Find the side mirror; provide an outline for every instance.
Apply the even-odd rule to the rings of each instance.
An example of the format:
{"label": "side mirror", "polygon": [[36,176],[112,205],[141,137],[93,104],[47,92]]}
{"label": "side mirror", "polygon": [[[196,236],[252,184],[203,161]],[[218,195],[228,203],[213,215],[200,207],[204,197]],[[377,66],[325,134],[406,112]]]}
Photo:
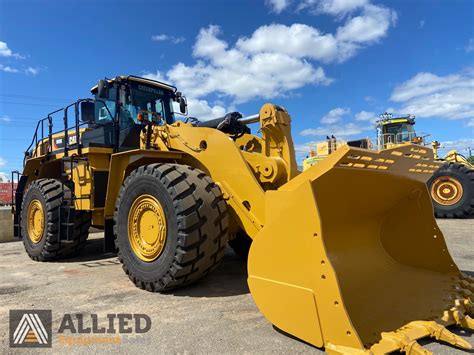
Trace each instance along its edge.
{"label": "side mirror", "polygon": [[179,103],[180,111],[182,114],[186,114],[187,110],[187,105],[186,98],[182,96],[180,96],[179,99]]}
{"label": "side mirror", "polygon": [[107,80],[99,80],[98,85],[98,89],[97,93],[98,97],[106,99],[108,98],[109,89]]}
{"label": "side mirror", "polygon": [[95,106],[94,102],[90,101],[82,101],[80,104],[80,108],[81,116],[80,114],[81,120],[81,121],[87,123],[91,123],[95,122]]}

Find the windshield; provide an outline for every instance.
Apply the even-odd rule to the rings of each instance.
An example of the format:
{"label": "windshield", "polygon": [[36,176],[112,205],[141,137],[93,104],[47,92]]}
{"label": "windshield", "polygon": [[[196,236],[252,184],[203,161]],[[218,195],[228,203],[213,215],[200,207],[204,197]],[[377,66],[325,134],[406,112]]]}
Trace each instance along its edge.
{"label": "windshield", "polygon": [[396,124],[389,124],[385,126],[385,130],[384,134],[386,142],[394,143],[409,142],[415,137],[415,133],[413,125],[408,123],[400,123]]}
{"label": "windshield", "polygon": [[[136,82],[130,81],[129,89],[125,90],[119,90],[118,100],[122,103],[119,116],[120,123],[120,127],[124,129],[138,123],[138,116],[141,115],[142,119],[154,122],[157,124],[172,123],[175,121],[172,104],[173,100],[173,93],[156,87],[144,85]],[[111,124],[116,116],[117,87],[110,87],[106,98],[100,98],[96,96],[96,123],[103,125]]]}
{"label": "windshield", "polygon": [[126,119],[133,120],[134,123],[138,123],[138,115],[141,114],[144,119],[161,124],[166,123],[170,124],[174,122],[174,115],[172,105],[172,93],[168,91],[155,87],[145,85],[131,81],[130,84],[130,92],[122,102],[124,102],[123,109],[123,113]]}

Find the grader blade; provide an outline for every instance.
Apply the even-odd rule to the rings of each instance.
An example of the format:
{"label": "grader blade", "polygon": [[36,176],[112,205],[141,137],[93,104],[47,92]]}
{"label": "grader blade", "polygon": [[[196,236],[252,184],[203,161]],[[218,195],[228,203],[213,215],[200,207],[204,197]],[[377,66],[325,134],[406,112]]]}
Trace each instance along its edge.
{"label": "grader blade", "polygon": [[442,233],[435,222],[431,201],[425,183],[436,167],[425,162],[432,160],[431,150],[409,145],[380,153],[347,147],[341,148],[324,160],[293,179],[276,191],[266,191],[265,226],[254,239],[249,253],[248,282],[253,297],[260,310],[274,325],[282,330],[331,353],[387,353],[399,350],[411,354],[428,354],[417,342],[417,338],[430,337],[464,348],[471,346],[462,339],[447,331],[444,326],[455,324],[468,328],[472,327],[472,321],[466,314],[472,310],[472,280],[461,273],[449,253]]}

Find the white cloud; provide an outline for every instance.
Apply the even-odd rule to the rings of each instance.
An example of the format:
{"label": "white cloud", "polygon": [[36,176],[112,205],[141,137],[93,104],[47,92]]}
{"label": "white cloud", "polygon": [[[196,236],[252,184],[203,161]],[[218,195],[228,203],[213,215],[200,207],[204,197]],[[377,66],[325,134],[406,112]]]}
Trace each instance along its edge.
{"label": "white cloud", "polygon": [[273,12],[280,13],[289,7],[291,3],[295,2],[297,11],[307,10],[316,15],[325,14],[342,17],[369,4],[370,0],[298,0],[266,0],[266,3]]}
{"label": "white cloud", "polygon": [[25,58],[21,55],[17,53],[13,53],[11,49],[8,46],[6,42],[0,41],[0,57],[11,57],[19,59],[23,59]]}
{"label": "white cloud", "polygon": [[5,115],[0,117],[0,121],[5,122],[10,122],[11,120],[11,118],[9,116]]}
{"label": "white cloud", "polygon": [[358,121],[365,121],[374,122],[378,119],[377,114],[376,114],[373,112],[363,111],[361,111],[355,114],[355,120]]}
{"label": "white cloud", "polygon": [[162,82],[166,82],[166,79],[165,74],[159,71],[154,72],[156,73],[146,73],[142,76],[145,78]]}
{"label": "white cloud", "polygon": [[337,16],[344,16],[368,4],[369,0],[303,0],[298,7],[298,10],[302,10],[307,9],[316,14],[327,14]]}
{"label": "white cloud", "polygon": [[[362,134],[365,131],[373,129],[372,124],[364,123],[371,120],[368,116],[372,117],[370,112],[362,111],[355,115],[356,121],[365,121],[363,122],[351,122],[352,117],[350,108],[346,107],[335,107],[320,119],[321,126],[314,128],[307,128],[300,132],[300,135],[305,136],[311,136],[324,137],[333,135],[338,138],[342,137],[345,138]],[[342,119],[346,117],[344,121]]]}
{"label": "white cloud", "polygon": [[[326,46],[337,52],[337,56],[332,57],[343,61],[351,57],[360,49],[361,45],[375,43],[385,36],[391,26],[395,26],[397,19],[397,14],[394,10],[378,5],[371,4],[370,0],[300,0],[297,6],[297,11],[306,10],[316,15],[325,14],[336,17],[337,21],[345,19],[345,23],[337,29],[336,33],[323,35],[319,33],[311,35],[323,43],[316,47],[320,47],[324,43]],[[320,48],[315,48],[313,53],[318,53]],[[305,52],[312,49],[305,46]],[[279,38],[273,36],[270,41]]]}
{"label": "white cloud", "polygon": [[468,42],[464,48],[467,53],[473,52],[474,50],[474,38],[470,38]]}
{"label": "white cloud", "polygon": [[6,166],[7,162],[6,160],[1,157],[0,158],[0,167]]}
{"label": "white cloud", "polygon": [[[7,65],[0,64],[0,71],[6,72],[9,73],[21,73],[33,75],[37,75],[39,71],[39,69],[31,67],[27,67],[26,69],[20,69]],[[25,57],[17,53],[13,53],[11,49],[8,46],[6,42],[0,41],[0,57],[14,58],[19,59],[25,59]]]}
{"label": "white cloud", "polygon": [[[321,140],[328,136],[334,136],[338,139],[349,139],[362,138],[363,133],[374,129],[373,124],[375,113],[365,111],[361,111],[352,116],[350,108],[344,107],[336,107],[323,116],[320,121],[321,125],[315,128],[309,128],[302,130],[299,134],[306,137],[311,136],[317,137],[315,141],[297,145],[295,149],[299,158],[301,158],[309,152],[310,146],[315,144],[319,140]],[[356,121],[351,121],[354,117]]]}
{"label": "white cloud", "polygon": [[188,99],[188,108],[189,116],[197,118],[200,120],[206,120],[214,118],[222,117],[227,113],[226,108],[220,105],[211,105],[205,100],[192,99]]}
{"label": "white cloud", "polygon": [[243,52],[255,54],[261,53],[276,52],[298,58],[308,58],[326,63],[335,62],[342,62],[354,56],[365,44],[369,44],[378,40],[386,34],[390,25],[391,10],[379,7],[369,6],[363,15],[351,19],[337,29],[336,34],[324,33],[309,25],[296,23],[290,26],[279,24],[272,24],[259,27],[250,37],[244,37],[239,39],[236,45],[237,49]]}
{"label": "white cloud", "polygon": [[0,56],[7,57],[9,57],[13,55],[12,51],[8,47],[7,43],[0,41]]}
{"label": "white cloud", "polygon": [[325,115],[321,118],[320,122],[323,124],[327,125],[336,123],[340,121],[343,116],[348,115],[349,115],[351,111],[349,108],[344,108],[338,107],[331,110]]}
{"label": "white cloud", "polygon": [[18,69],[8,66],[7,66],[0,64],[0,71],[6,72],[9,73],[18,73],[19,71]]}
{"label": "white cloud", "polygon": [[266,4],[269,6],[272,11],[278,14],[280,13],[290,5],[290,0],[266,0]]}
{"label": "white cloud", "polygon": [[361,15],[348,19],[344,25],[337,30],[337,39],[345,42],[362,44],[375,42],[384,37],[387,33],[390,26],[395,25],[397,18],[396,12],[390,9],[381,6],[369,5],[365,5]]}
{"label": "white cloud", "polygon": [[393,117],[402,116],[404,116],[408,114],[400,110],[400,108],[391,107],[387,107],[384,111],[383,109],[383,113],[388,113],[392,114]]}
{"label": "white cloud", "polygon": [[365,131],[372,129],[372,127],[368,126],[364,126],[350,122],[351,123],[338,124],[306,129],[300,132],[300,135],[305,136],[320,136],[333,135],[336,137],[345,137],[359,135]]}
{"label": "white cloud", "polygon": [[236,45],[240,51],[255,54],[261,53],[276,52],[298,58],[308,58],[325,62],[337,61],[341,55],[348,56],[343,53],[345,50],[332,34],[323,34],[316,28],[303,24],[293,24],[290,26],[279,24],[272,24],[259,27],[250,38],[244,37],[239,39]]}
{"label": "white cloud", "polygon": [[0,172],[0,182],[8,182],[10,178],[9,176],[10,175],[4,172]]}
{"label": "white cloud", "polygon": [[21,73],[34,76],[38,74],[39,73],[39,69],[38,68],[28,67],[24,69],[19,69],[14,67],[8,66],[6,66],[2,64],[0,64],[0,71],[6,72],[9,73]]}
{"label": "white cloud", "polygon": [[[224,40],[219,26],[211,25],[200,30],[193,47],[194,63],[178,63],[166,72],[148,73],[146,75],[175,85],[191,99],[203,99],[210,94],[216,95],[218,99],[227,98],[234,105],[256,99],[272,99],[286,95],[292,91],[308,85],[329,85],[333,80],[327,77],[323,68],[315,63],[340,63],[354,56],[365,47],[374,43],[385,36],[390,26],[394,24],[396,13],[387,8],[370,4],[368,0],[352,0],[348,1],[336,0],[318,1],[319,11],[339,16],[340,21],[345,20],[333,33],[325,33],[312,26],[297,23],[290,25],[277,24],[263,25],[247,36],[238,38],[234,43]],[[271,6],[277,6],[275,10],[281,11],[294,1],[267,2]],[[169,40],[169,35],[154,35],[156,41]]]}
{"label": "white cloud", "polygon": [[230,97],[237,103],[245,102],[257,98],[273,98],[308,84],[323,85],[330,83],[321,67],[315,67],[304,59],[296,58],[285,53],[275,52],[248,53],[236,47],[229,47],[228,43],[218,37],[220,30],[218,26],[211,26],[200,31],[193,49],[193,54],[198,60],[194,65],[189,66],[179,62],[166,73],[167,81],[172,82],[190,97],[197,98],[213,93]]}
{"label": "white cloud", "polygon": [[161,35],[153,35],[151,39],[154,41],[167,41],[169,38],[169,36],[164,34],[159,34]]}
{"label": "white cloud", "polygon": [[240,37],[234,45],[220,38],[221,32],[220,27],[212,25],[200,30],[193,48],[193,56],[198,60],[190,66],[180,62],[174,66],[165,74],[160,73],[162,80],[172,82],[190,97],[201,98],[211,93],[231,97],[237,104],[257,98],[271,99],[307,85],[329,85],[332,80],[326,76],[322,67],[314,65],[311,60],[326,62],[340,62],[353,56],[362,46],[362,42],[372,40],[376,37],[373,33],[363,39],[359,38],[354,39],[349,36],[350,31],[341,31],[347,24],[338,29],[346,39],[342,40],[332,34],[325,34],[313,27],[303,24],[294,24],[290,26],[278,24],[260,26],[250,37]]}
{"label": "white cloud", "polygon": [[185,41],[185,39],[183,36],[179,36],[177,37],[169,35],[164,34],[160,34],[158,35],[154,35],[150,38],[154,41],[161,42],[165,41],[169,41],[175,44],[177,44],[181,43]]}
{"label": "white cloud", "polygon": [[39,69],[31,67],[29,67],[25,69],[25,73],[28,74],[35,76],[36,75],[39,73]]}
{"label": "white cloud", "polygon": [[455,149],[461,152],[461,153],[469,148],[474,149],[474,138],[462,138],[457,140],[451,141],[444,141],[440,142],[441,144],[441,148],[443,149],[450,150]]}
{"label": "white cloud", "polygon": [[474,118],[472,118],[467,122],[466,126],[467,124],[467,127],[474,127]]}
{"label": "white cloud", "polygon": [[430,73],[425,72],[419,73],[405,82],[395,87],[391,96],[392,101],[400,103],[402,107],[396,111],[413,114],[418,117],[435,117],[451,119],[465,119],[474,117],[474,70],[470,70],[463,73],[440,76]]}

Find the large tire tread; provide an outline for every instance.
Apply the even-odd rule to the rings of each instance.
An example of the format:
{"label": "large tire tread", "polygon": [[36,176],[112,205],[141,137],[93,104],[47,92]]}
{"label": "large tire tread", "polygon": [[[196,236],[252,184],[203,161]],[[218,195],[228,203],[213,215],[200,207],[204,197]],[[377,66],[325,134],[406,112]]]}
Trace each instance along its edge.
{"label": "large tire tread", "polygon": [[[39,190],[43,196],[46,203],[43,207],[46,215],[46,235],[42,238],[46,239],[39,253],[33,252],[29,246],[26,225],[20,219],[23,243],[30,258],[36,261],[48,261],[61,259],[76,253],[83,248],[88,237],[88,232],[91,222],[90,212],[86,211],[80,211],[70,210],[74,215],[74,225],[69,232],[73,234],[73,242],[66,242],[59,240],[59,230],[66,232],[59,224],[59,213],[64,213],[60,206],[63,196],[62,182],[54,179],[39,179],[32,182],[24,195],[24,202],[27,201],[29,189],[35,189]],[[64,186],[64,193],[66,198],[70,198],[71,191],[68,187]],[[22,215],[24,217],[24,211],[27,207],[23,202]]]}
{"label": "large tire tread", "polygon": [[[114,218],[114,232],[116,236],[116,247],[118,251],[118,257],[131,281],[139,288],[154,292],[168,290],[197,281],[213,270],[219,263],[223,256],[227,240],[228,222],[227,207],[219,188],[204,172],[186,165],[157,163],[140,167],[132,172],[125,180],[117,200]],[[143,281],[129,269],[117,239],[118,227],[118,216],[122,198],[127,187],[139,177],[144,175],[153,176],[165,186],[174,204],[174,211],[178,225],[177,244],[172,262],[165,274],[153,281]]]}

